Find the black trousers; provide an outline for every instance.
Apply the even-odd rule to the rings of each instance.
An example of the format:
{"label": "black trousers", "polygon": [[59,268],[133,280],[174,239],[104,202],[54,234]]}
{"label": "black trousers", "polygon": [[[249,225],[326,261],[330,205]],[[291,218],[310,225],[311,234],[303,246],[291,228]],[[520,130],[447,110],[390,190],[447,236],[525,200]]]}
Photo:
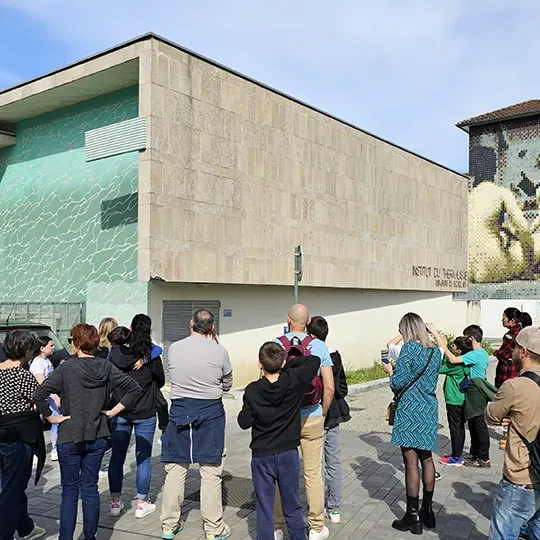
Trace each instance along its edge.
{"label": "black trousers", "polygon": [[484,461],[489,461],[490,440],[488,428],[483,415],[470,419],[468,422],[471,440],[470,453],[475,458],[479,458]]}
{"label": "black trousers", "polygon": [[446,407],[450,433],[452,449],[452,457],[457,458],[462,458],[466,435],[465,431],[464,408],[462,405],[453,405],[447,404]]}

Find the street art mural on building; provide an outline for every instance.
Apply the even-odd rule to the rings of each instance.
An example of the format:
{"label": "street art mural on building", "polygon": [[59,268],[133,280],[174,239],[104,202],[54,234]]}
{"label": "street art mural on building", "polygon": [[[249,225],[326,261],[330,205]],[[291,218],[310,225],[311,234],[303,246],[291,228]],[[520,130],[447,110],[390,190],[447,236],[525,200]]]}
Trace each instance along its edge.
{"label": "street art mural on building", "polygon": [[471,283],[492,284],[530,282],[524,288],[530,291],[531,281],[538,281],[538,297],[540,297],[540,215],[537,207],[540,197],[540,119],[533,118],[501,122],[494,124],[470,127],[470,176],[469,217],[469,274]]}

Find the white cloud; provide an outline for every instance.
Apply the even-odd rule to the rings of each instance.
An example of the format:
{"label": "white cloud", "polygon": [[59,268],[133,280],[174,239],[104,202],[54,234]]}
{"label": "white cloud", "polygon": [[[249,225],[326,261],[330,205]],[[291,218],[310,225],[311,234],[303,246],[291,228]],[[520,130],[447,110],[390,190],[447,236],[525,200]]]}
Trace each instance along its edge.
{"label": "white cloud", "polygon": [[264,3],[245,0],[190,2],[175,0],[163,0],[152,3],[141,0],[96,0],[92,2],[13,0],[0,0],[0,4],[18,10],[47,28],[52,38],[64,41],[74,55],[73,60],[151,30],[406,147],[462,171],[467,168],[467,137],[453,126],[456,122],[470,116],[538,96],[540,77],[536,68],[540,37],[537,30],[540,13],[540,3],[530,0],[454,0],[450,2],[427,0],[377,0],[337,0],[332,3],[322,0],[276,0]]}

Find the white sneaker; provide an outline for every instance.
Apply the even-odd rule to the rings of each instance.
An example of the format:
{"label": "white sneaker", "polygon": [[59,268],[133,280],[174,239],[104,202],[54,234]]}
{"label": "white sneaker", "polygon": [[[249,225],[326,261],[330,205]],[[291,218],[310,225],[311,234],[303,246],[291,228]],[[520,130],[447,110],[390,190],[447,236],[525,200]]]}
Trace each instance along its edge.
{"label": "white sneaker", "polygon": [[341,511],[337,510],[326,511],[327,516],[330,520],[330,522],[334,524],[339,524],[341,521],[340,512]]}
{"label": "white sneaker", "polygon": [[99,479],[103,479],[108,477],[108,473],[109,472],[100,470],[98,474]]}
{"label": "white sneaker", "polygon": [[156,505],[152,504],[147,501],[138,504],[135,510],[135,517],[140,519],[145,517],[150,514],[156,511]]}
{"label": "white sneaker", "polygon": [[323,529],[319,532],[318,532],[314,530],[310,530],[309,535],[309,540],[325,540],[329,537],[330,533],[329,529],[325,526],[323,526]]}
{"label": "white sneaker", "polygon": [[58,461],[58,454],[56,449],[52,449],[50,455],[51,461]]}
{"label": "white sneaker", "polygon": [[274,531],[274,540],[283,540],[284,538],[284,532],[281,530],[278,529]]}
{"label": "white sneaker", "polygon": [[110,516],[113,517],[119,517],[121,513],[124,509],[124,504],[121,500],[117,502],[111,502],[110,511]]}
{"label": "white sneaker", "polygon": [[34,525],[34,528],[29,535],[20,538],[23,540],[37,540],[38,538],[42,538],[46,533],[45,529],[42,528]]}

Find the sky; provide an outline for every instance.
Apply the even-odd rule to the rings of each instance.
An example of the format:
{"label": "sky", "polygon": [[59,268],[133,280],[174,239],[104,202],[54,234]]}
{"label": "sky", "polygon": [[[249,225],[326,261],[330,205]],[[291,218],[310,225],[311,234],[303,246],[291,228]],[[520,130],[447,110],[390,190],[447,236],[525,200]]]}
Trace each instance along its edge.
{"label": "sky", "polygon": [[139,35],[152,31],[384,138],[461,172],[468,172],[467,135],[454,126],[457,121],[522,101],[540,98],[540,72],[537,68],[540,45],[540,2],[536,0],[312,0],[279,0],[265,1],[241,0],[203,0],[187,2],[183,0],[94,0],[87,2],[68,0],[0,0],[0,88],[5,88],[35,77]]}

